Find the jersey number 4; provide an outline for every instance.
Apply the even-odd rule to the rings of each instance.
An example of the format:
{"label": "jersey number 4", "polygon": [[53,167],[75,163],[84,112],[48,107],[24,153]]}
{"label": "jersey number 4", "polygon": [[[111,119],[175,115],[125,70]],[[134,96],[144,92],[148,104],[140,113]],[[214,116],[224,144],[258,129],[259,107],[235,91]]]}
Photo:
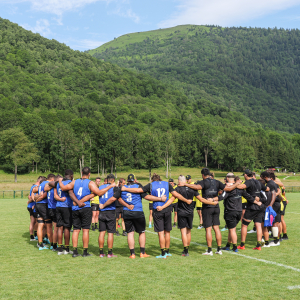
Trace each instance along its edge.
{"label": "jersey number 4", "polygon": [[82,196],[82,192],[83,188],[81,187],[80,187],[77,193],[78,196],[79,194],[80,198]]}

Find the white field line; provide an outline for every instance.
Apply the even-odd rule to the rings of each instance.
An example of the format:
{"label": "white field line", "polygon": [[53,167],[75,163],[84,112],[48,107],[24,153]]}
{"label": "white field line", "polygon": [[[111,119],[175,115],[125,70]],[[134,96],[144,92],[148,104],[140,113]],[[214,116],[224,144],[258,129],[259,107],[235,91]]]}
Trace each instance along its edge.
{"label": "white field line", "polygon": [[282,179],[286,180],[285,179],[290,177],[291,176],[288,176]]}
{"label": "white field line", "polygon": [[[223,251],[223,253],[227,253],[233,255],[239,256],[250,259],[262,262],[268,264],[276,265],[276,266],[280,267],[284,267],[284,268],[292,270],[300,273],[300,269],[289,266],[279,263],[274,262],[249,256],[233,252],[227,251]],[[191,242],[191,244],[197,245],[203,247],[207,247],[207,245],[200,244],[195,242]],[[176,240],[181,241],[181,239],[174,237],[171,236],[171,240],[172,239]],[[150,231],[146,230],[147,233],[149,233],[157,235],[157,233]]]}
{"label": "white field line", "polygon": [[296,285],[298,286],[288,286],[287,288],[291,290],[296,289],[300,289],[300,285]]}

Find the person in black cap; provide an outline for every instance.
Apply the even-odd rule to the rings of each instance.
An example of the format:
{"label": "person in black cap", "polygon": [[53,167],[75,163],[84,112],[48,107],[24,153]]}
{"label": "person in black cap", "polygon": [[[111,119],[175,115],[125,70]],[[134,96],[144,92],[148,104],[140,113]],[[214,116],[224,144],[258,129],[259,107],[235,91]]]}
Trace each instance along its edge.
{"label": "person in black cap", "polygon": [[[178,217],[177,216],[178,204],[178,200],[176,197],[172,204],[172,211],[174,211],[174,220],[173,227],[176,227]],[[178,186],[173,182],[175,181],[171,178],[170,177],[169,182],[173,187],[174,189]],[[171,198],[172,194],[170,192],[169,194],[169,198]]]}

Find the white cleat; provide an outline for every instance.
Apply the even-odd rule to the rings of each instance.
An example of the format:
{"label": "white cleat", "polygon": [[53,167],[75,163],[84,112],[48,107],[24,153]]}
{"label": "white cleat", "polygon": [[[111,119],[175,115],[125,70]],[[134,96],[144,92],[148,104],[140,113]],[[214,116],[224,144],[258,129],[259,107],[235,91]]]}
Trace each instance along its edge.
{"label": "white cleat", "polygon": [[69,250],[69,251],[64,250],[63,253],[65,255],[69,254],[73,254],[73,251]]}
{"label": "white cleat", "polygon": [[251,230],[247,232],[247,234],[254,233],[257,231]]}
{"label": "white cleat", "polygon": [[265,244],[261,247],[270,247],[269,243],[268,245]]}
{"label": "white cleat", "polygon": [[265,241],[263,237],[261,241],[263,243],[265,243]]}
{"label": "white cleat", "polygon": [[215,254],[222,255],[222,251],[220,250],[218,251],[216,251]]}
{"label": "white cleat", "polygon": [[204,255],[213,256],[213,252],[212,251],[210,252],[207,251],[204,253],[201,254]]}

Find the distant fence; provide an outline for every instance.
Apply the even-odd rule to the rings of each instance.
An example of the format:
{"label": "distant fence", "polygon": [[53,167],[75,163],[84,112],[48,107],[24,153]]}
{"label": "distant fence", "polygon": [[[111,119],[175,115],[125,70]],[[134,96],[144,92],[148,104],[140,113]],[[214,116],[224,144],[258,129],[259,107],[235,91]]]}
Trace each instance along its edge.
{"label": "distant fence", "polygon": [[[30,190],[8,190],[6,191],[0,191],[0,198],[6,199],[17,198],[25,198],[27,199],[30,192]],[[296,193],[300,192],[300,186],[285,186],[286,190],[284,190],[288,193]]]}
{"label": "distant fence", "polygon": [[7,198],[5,199],[12,198],[28,198],[28,196],[30,192],[30,190],[9,190],[5,191],[0,191],[0,198]]}

